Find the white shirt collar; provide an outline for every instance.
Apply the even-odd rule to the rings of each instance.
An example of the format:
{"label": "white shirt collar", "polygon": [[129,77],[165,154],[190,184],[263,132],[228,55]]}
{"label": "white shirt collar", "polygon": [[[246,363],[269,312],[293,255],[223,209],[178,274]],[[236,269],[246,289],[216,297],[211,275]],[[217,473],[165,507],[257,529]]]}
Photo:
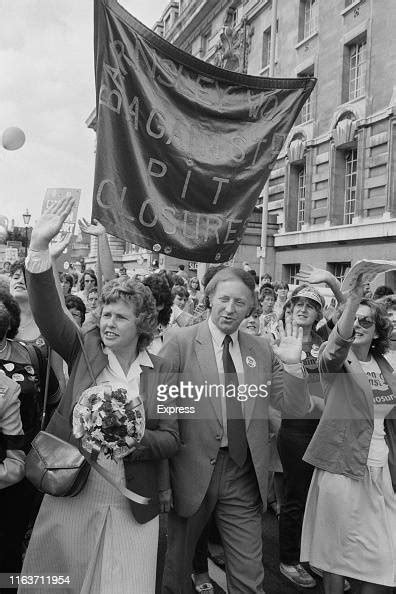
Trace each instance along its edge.
{"label": "white shirt collar", "polygon": [[[210,316],[209,316],[208,320],[208,324],[211,335],[213,340],[218,347],[223,347],[224,337],[227,335],[224,333],[215,325]],[[232,345],[235,346],[238,341],[238,328],[234,333],[230,334],[232,341]]]}
{"label": "white shirt collar", "polygon": [[108,347],[104,347],[103,352],[108,358],[108,366],[112,373],[118,376],[125,377],[129,379],[140,376],[142,371],[141,367],[145,366],[153,368],[153,364],[151,359],[149,355],[146,350],[140,351],[138,355],[131,365],[126,376],[125,375],[117,358],[115,354]]}

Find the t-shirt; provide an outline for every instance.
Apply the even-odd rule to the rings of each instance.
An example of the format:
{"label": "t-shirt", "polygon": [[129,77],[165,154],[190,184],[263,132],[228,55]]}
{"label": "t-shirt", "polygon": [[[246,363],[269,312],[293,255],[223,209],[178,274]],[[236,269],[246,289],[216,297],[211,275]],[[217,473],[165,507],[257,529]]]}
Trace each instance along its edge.
{"label": "t-shirt", "polygon": [[382,467],[386,465],[388,458],[388,447],[385,440],[385,436],[384,419],[396,404],[396,397],[392,392],[385,380],[377,363],[372,356],[368,362],[360,361],[363,370],[366,374],[373,393],[374,415],[374,427],[369,450],[367,462],[368,466]]}
{"label": "t-shirt", "polygon": [[[303,343],[303,347],[301,357],[301,361],[307,376],[308,388],[310,395],[324,399],[323,389],[320,380],[320,376],[318,366],[318,360],[319,350],[323,340],[314,332],[312,332],[309,339]],[[309,430],[313,434],[318,426],[320,413],[319,413],[317,408],[315,407],[313,411],[306,414],[303,418],[298,417],[299,423],[306,434]],[[289,419],[293,419],[293,427],[296,427],[294,418],[289,415]]]}

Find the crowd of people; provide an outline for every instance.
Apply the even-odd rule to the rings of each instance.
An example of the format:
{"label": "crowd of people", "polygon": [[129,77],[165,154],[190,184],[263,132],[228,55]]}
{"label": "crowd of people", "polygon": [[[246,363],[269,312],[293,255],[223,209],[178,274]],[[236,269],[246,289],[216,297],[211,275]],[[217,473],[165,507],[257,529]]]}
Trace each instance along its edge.
{"label": "crowd of people", "polygon": [[[378,287],[374,294],[360,276],[346,295],[331,273],[309,265],[300,271],[296,288],[267,276],[260,281],[247,262],[241,267],[220,265],[209,267],[203,278],[189,277],[182,264],[176,273],[158,269],[137,278],[123,268],[116,273],[106,241],[105,229],[97,222],[81,222],[84,230],[98,237],[98,268],[77,274],[56,272],[56,260],[64,246],[49,247],[74,204],[68,197],[47,209],[34,228],[26,261],[14,263],[0,289],[0,573],[70,576],[70,582],[64,591],[82,594],[152,594],[161,587],[162,594],[214,593],[206,559],[214,549],[225,569],[229,594],[263,593],[262,514],[268,507],[279,520],[279,572],[297,587],[313,588],[320,577],[326,594],[391,592],[396,585],[396,296],[390,287]],[[40,493],[25,477],[24,465],[32,443],[41,429],[84,451],[91,468],[83,489],[72,498]],[[160,513],[167,513],[167,548],[163,575],[156,576]],[[49,592],[46,585],[20,585],[18,591]],[[95,419],[93,433],[79,414],[81,410]],[[334,297],[327,304],[320,288],[325,284]],[[121,394],[125,394],[127,415],[122,418]],[[94,441],[97,449],[83,449]]]}

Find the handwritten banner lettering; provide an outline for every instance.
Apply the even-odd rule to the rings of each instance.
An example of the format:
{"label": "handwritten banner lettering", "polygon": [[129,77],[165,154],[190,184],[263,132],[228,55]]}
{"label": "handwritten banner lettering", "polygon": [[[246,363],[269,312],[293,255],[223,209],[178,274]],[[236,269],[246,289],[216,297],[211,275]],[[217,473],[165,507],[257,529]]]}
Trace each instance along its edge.
{"label": "handwritten banner lettering", "polygon": [[315,79],[269,79],[225,71],[185,53],[148,29],[128,13],[114,0],[95,0],[95,51],[97,106],[97,147],[92,217],[100,220],[112,234],[145,248],[191,261],[224,262],[232,257],[242,238],[247,222],[278,154],[301,108],[315,85]]}

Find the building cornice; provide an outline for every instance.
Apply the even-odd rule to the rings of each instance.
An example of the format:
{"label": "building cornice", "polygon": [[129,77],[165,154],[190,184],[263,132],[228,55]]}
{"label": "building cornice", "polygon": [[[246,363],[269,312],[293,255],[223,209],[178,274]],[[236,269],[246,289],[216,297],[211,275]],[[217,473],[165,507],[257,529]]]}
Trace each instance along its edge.
{"label": "building cornice", "polygon": [[356,240],[360,241],[370,239],[396,237],[396,219],[391,219],[387,220],[368,221],[362,222],[354,221],[353,225],[346,225],[329,227],[322,225],[317,229],[313,230],[312,227],[306,231],[290,232],[284,232],[274,236],[275,247],[281,248],[281,247],[304,246],[311,244],[325,243],[329,243],[333,244],[339,242],[352,241]]}

